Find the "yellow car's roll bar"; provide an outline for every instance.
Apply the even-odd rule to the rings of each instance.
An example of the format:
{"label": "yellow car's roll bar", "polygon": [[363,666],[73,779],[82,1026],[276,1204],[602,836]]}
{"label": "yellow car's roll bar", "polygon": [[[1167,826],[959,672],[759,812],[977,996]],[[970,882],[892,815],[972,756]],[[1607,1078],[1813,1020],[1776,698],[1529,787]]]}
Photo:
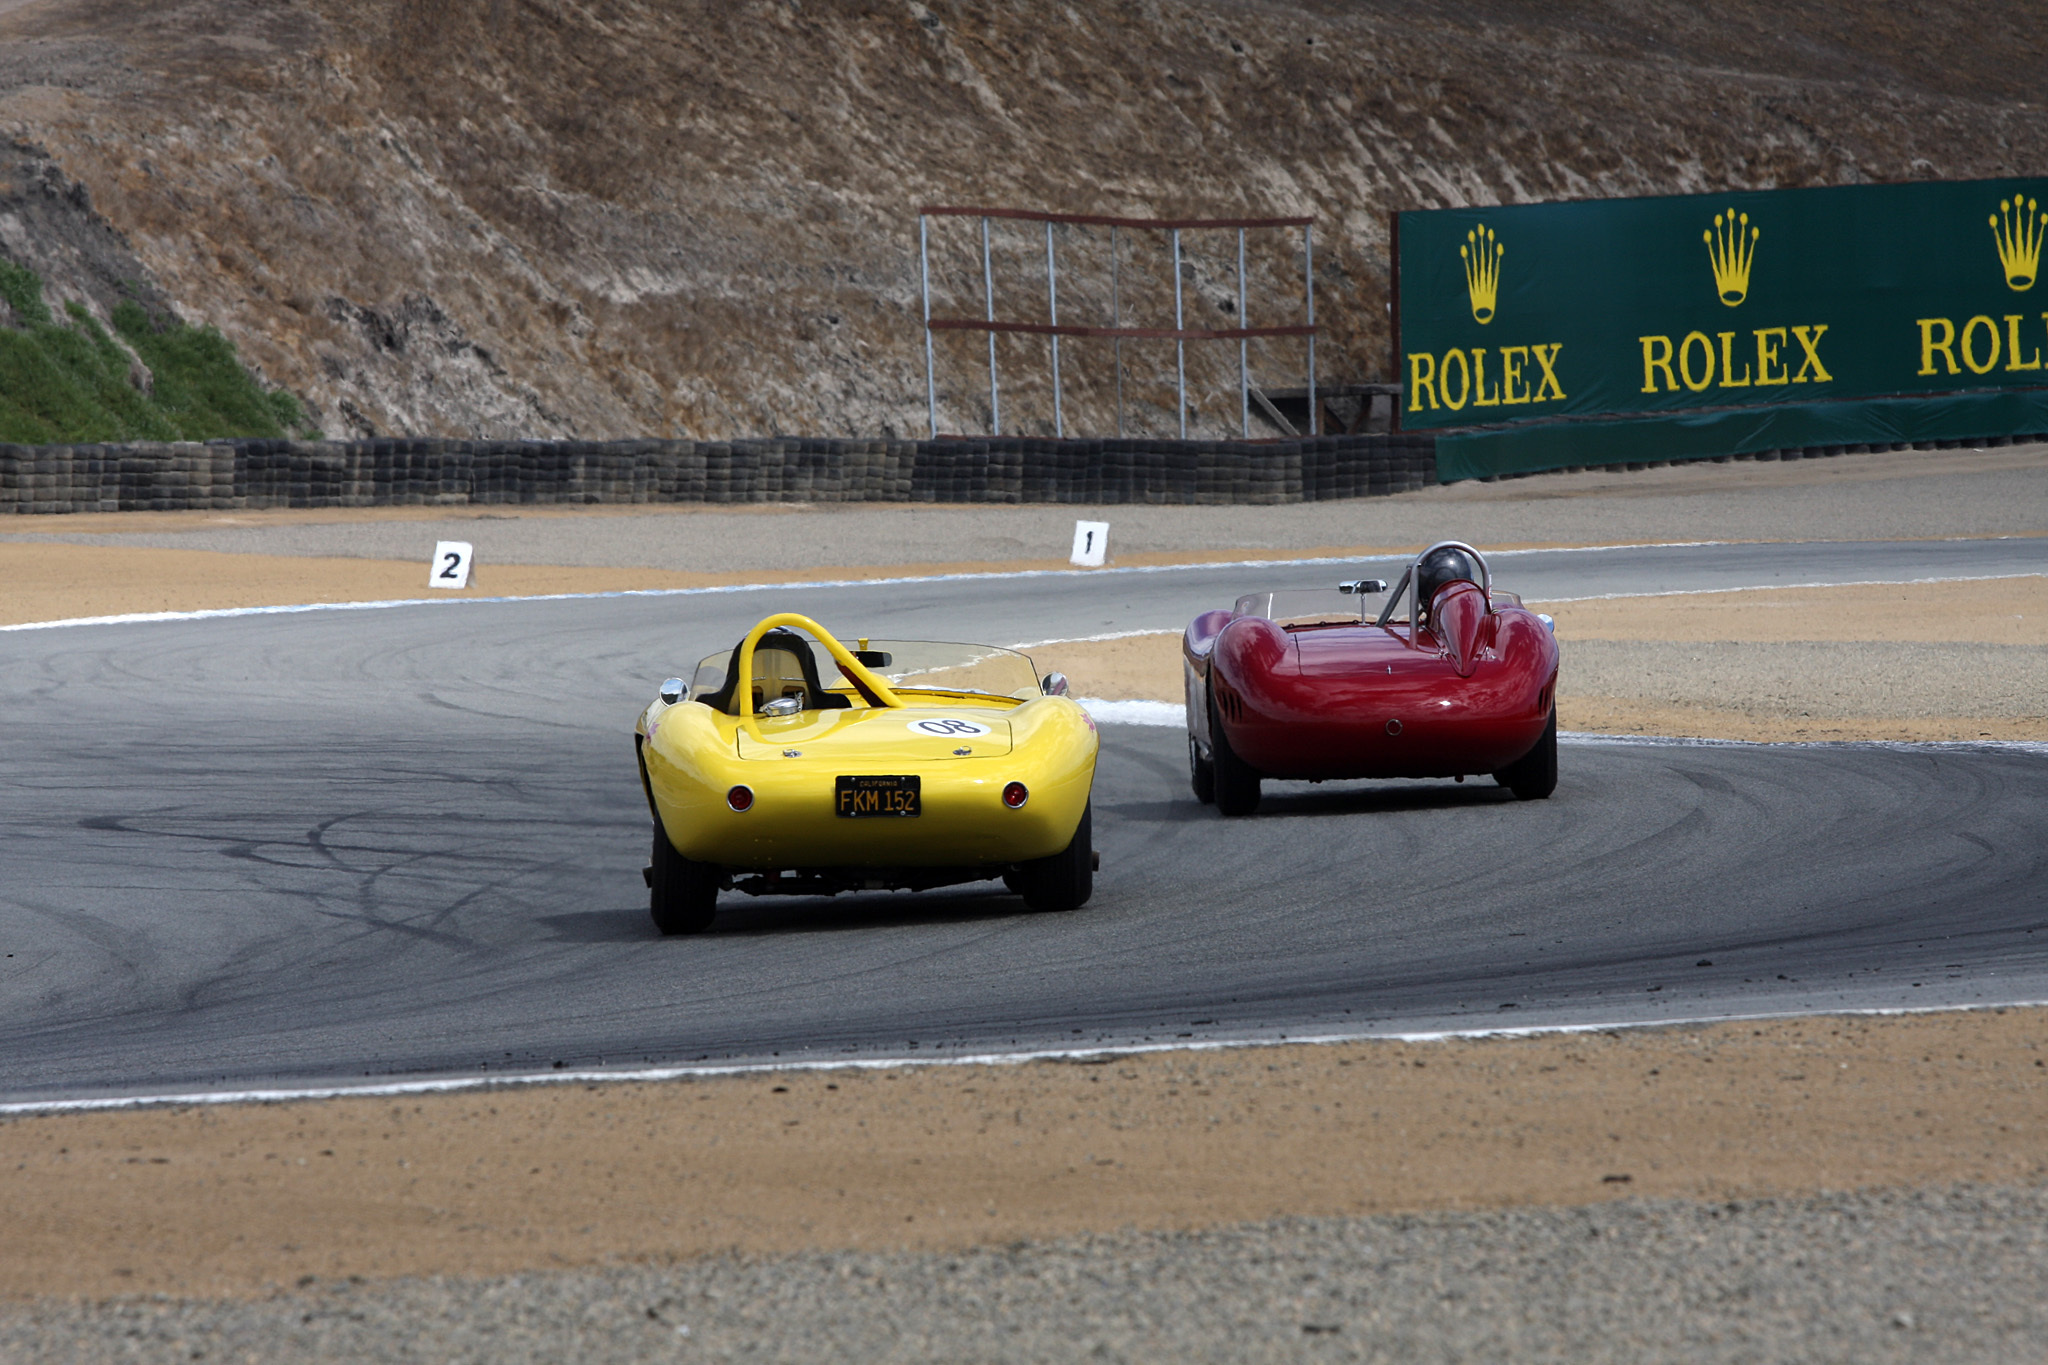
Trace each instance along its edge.
{"label": "yellow car's roll bar", "polygon": [[[752,701],[752,665],[756,644],[770,631],[780,628],[795,628],[807,632],[826,648],[844,676],[871,706],[900,708],[906,705],[884,680],[870,671],[839,641],[811,618],[797,613],[781,613],[764,618],[745,636],[739,651],[735,689],[746,689],[744,695]],[[750,705],[742,714],[751,717],[760,711]]]}

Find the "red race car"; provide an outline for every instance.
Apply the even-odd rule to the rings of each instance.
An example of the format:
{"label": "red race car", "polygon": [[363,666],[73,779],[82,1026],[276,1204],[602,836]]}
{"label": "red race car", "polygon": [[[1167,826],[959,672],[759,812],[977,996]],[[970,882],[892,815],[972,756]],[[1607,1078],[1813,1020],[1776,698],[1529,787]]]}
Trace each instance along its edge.
{"label": "red race car", "polygon": [[1430,546],[1411,563],[1390,592],[1381,580],[1347,581],[1334,590],[1265,591],[1240,597],[1233,609],[1204,612],[1184,632],[1184,667],[1192,785],[1196,796],[1228,816],[1250,814],[1259,804],[1262,779],[1426,778],[1488,773],[1522,800],[1547,798],[1557,785],[1555,689],[1560,658],[1549,618],[1527,610],[1516,595],[1494,589],[1483,556],[1470,545],[1449,541]]}

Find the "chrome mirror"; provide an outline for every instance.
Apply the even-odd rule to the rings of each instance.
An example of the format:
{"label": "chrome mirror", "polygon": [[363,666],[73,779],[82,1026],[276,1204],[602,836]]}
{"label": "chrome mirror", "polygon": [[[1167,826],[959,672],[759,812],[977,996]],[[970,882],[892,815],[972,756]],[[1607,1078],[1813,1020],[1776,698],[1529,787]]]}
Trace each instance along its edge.
{"label": "chrome mirror", "polygon": [[675,705],[681,700],[685,690],[685,683],[679,678],[671,677],[664,680],[660,685],[658,694],[661,701],[667,705]]}
{"label": "chrome mirror", "polygon": [[1068,696],[1070,691],[1069,681],[1064,674],[1055,671],[1049,673],[1042,679],[1041,686],[1042,694],[1050,696]]}
{"label": "chrome mirror", "polygon": [[766,702],[761,708],[762,715],[773,717],[784,717],[798,714],[804,708],[801,699],[794,697],[780,697]]}

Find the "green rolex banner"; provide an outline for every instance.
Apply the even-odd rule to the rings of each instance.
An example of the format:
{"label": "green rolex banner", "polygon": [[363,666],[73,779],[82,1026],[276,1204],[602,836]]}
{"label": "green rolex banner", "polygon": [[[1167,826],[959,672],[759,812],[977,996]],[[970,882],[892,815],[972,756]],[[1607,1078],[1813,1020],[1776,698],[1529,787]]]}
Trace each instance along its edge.
{"label": "green rolex banner", "polygon": [[[1715,427],[1703,414],[1778,406],[1834,414],[1844,400],[2048,390],[2048,285],[2038,284],[2048,225],[2048,178],[1858,186],[1407,212],[1395,221],[1396,345],[1404,388],[1400,421],[1408,429],[1514,426],[1557,418],[1686,413],[1694,433]],[[2048,413],[2048,391],[2018,406]],[[1768,429],[1747,418],[1729,429]],[[1971,411],[2018,410],[1975,402]]]}

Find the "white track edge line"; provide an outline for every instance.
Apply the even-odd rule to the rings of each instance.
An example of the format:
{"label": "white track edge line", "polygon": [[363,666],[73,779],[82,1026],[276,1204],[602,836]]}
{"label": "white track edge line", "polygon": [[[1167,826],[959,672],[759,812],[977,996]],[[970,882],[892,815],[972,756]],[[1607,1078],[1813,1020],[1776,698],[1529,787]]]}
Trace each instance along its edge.
{"label": "white track edge line", "polygon": [[[1402,558],[1396,554],[1217,561],[1186,564],[1117,566],[1095,569],[1044,569],[716,585],[686,588],[623,589],[592,592],[315,603],[106,615],[0,626],[1,632],[111,625],[188,621],[327,611],[378,610],[408,607],[502,604],[506,603],[725,595],[780,590],[803,590],[1060,577],[1151,574],[1239,568],[1276,568],[1356,563]],[[1494,557],[1539,553],[1579,553],[1639,549],[1711,547],[1735,542],[1697,541],[1497,551]]]}
{"label": "white track edge line", "polygon": [[1183,1052],[1213,1052],[1294,1046],[1324,1046],[1384,1042],[1417,1044],[1470,1040],[1509,1039],[1821,1018],[1882,1018],[2048,1008],[2048,999],[1969,1005],[1772,1011],[1645,1020],[1389,1033],[1353,1032],[1308,1035],[993,1052],[922,1058],[874,1058],[657,1067],[630,1070],[556,1071],[346,1086],[262,1089],[0,1103],[0,1118],[171,1106],[193,1106],[432,1095],[524,1086],[568,1084],[641,1084],[754,1075],[971,1066],[1010,1066],[1045,1061],[1079,1061]]}
{"label": "white track edge line", "polygon": [[[1400,554],[1198,562],[1189,564],[1116,566],[1098,569],[1046,569],[714,585],[686,588],[621,589],[592,592],[474,597],[391,599],[357,602],[309,603],[108,615],[0,625],[0,633],[96,626],[176,622],[332,611],[362,611],[427,606],[474,606],[512,603],[726,595],[781,590],[792,591],[1097,575],[1138,575],[1224,569],[1278,568],[1400,560]],[[1731,588],[1535,599],[1540,603],[1567,602],[1796,588],[1994,580],[2041,575],[2020,573],[1827,583],[1769,584]],[[1628,550],[1720,547],[1753,543],[1709,540],[1534,548],[1494,551],[1490,558],[1543,554],[1603,553]],[[1837,542],[1756,542],[1766,544],[1829,544]],[[1956,540],[2021,539],[2026,537],[1955,538]]]}
{"label": "white track edge line", "polygon": [[1046,646],[1068,644],[1105,642],[1140,637],[1164,635],[1179,635],[1184,632],[1178,628],[1160,628],[1109,632],[1079,637],[1060,637],[1019,643],[1006,647],[1018,651]]}

